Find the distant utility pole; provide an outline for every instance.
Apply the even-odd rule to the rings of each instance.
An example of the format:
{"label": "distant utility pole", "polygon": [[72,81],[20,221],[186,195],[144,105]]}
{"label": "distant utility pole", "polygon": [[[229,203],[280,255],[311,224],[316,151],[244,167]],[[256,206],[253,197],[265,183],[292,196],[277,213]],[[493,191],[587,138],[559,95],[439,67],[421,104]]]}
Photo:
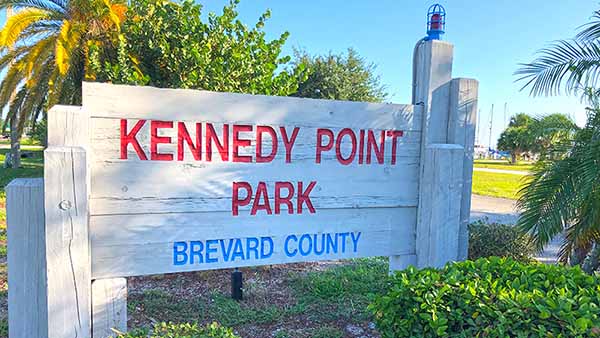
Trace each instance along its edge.
{"label": "distant utility pole", "polygon": [[491,109],[490,119],[489,136],[488,148],[491,149],[492,141],[492,136],[493,122],[494,104],[492,104]]}
{"label": "distant utility pole", "polygon": [[507,106],[507,102],[505,102],[504,105],[503,124],[504,122],[503,127],[506,127],[507,125],[507,119],[506,121],[508,107]]}

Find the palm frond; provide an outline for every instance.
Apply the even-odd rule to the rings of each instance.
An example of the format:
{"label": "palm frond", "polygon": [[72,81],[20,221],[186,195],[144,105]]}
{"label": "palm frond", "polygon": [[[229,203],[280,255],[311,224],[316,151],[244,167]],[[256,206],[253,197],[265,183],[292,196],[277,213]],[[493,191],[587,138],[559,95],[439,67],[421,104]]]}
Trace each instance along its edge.
{"label": "palm frond", "polygon": [[55,11],[63,13],[67,12],[66,11],[66,3],[59,1],[35,0],[0,0],[0,9],[5,9],[9,7],[19,10],[25,8],[34,8],[43,10],[48,11]]}
{"label": "palm frond", "polygon": [[592,17],[592,21],[582,26],[581,25],[582,30],[576,35],[575,39],[579,41],[584,42],[592,41],[600,39],[600,9],[599,11],[595,11]]}
{"label": "palm frond", "polygon": [[586,87],[595,87],[598,81],[600,66],[600,41],[594,41],[585,43],[577,41],[558,41],[550,47],[544,49],[539,52],[540,56],[531,63],[527,64],[521,64],[521,68],[516,71],[514,74],[520,76],[517,81],[524,81],[523,89],[530,87],[530,93],[534,96],[547,95],[559,95],[562,87],[569,95]]}
{"label": "palm frond", "polygon": [[30,25],[38,21],[44,20],[52,16],[49,11],[36,8],[26,8],[17,12],[13,16],[9,17],[0,33],[0,47],[13,47],[20,34]]}

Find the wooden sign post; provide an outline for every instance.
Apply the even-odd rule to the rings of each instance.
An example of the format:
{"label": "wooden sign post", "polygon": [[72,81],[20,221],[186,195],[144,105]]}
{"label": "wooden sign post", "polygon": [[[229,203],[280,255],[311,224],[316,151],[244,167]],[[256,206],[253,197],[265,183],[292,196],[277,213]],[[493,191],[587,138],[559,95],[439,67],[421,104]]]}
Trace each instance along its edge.
{"label": "wooden sign post", "polygon": [[390,271],[402,269],[409,265],[437,266],[466,257],[468,222],[477,89],[476,80],[451,79],[452,45],[439,41],[427,41],[416,47],[414,103],[403,105],[306,99],[90,83],[83,83],[83,107],[56,106],[48,113],[49,146],[45,152],[45,179],[17,179],[7,186],[9,285],[9,326],[11,338],[27,332],[33,337],[107,337],[126,328],[127,276],[375,256],[390,256]]}

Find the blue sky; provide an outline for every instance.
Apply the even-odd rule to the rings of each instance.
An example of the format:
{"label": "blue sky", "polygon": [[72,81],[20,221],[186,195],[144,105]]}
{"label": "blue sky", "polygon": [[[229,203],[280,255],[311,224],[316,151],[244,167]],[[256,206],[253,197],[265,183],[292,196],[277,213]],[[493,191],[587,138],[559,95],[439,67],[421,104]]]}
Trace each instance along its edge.
{"label": "blue sky", "polygon": [[[577,28],[588,21],[595,9],[600,9],[600,0],[526,0],[522,1],[440,0],[447,10],[447,32],[443,39],[455,44],[454,77],[473,77],[480,81],[479,106],[481,110],[479,138],[481,144],[488,145],[491,105],[495,104],[492,137],[492,145],[506,124],[503,113],[504,103],[508,103],[508,114],[522,112],[538,115],[557,112],[566,113],[573,117],[580,126],[586,121],[584,107],[576,97],[530,98],[527,91],[521,92],[513,74],[519,63],[532,61],[536,51],[554,40],[571,38],[576,34]],[[285,31],[291,32],[284,53],[291,54],[294,47],[304,49],[311,53],[343,52],[349,47],[353,47],[369,61],[377,64],[377,71],[391,95],[390,100],[397,103],[410,103],[412,50],[416,41],[425,35],[426,11],[433,1],[402,0],[379,0],[375,1],[359,0],[242,0],[238,9],[242,20],[249,25],[253,25],[266,8],[272,9],[272,16],[264,28],[268,36],[273,39]],[[220,12],[227,0],[199,0],[206,11]],[[5,23],[3,12],[0,21]]]}
{"label": "blue sky", "polygon": [[[522,92],[513,74],[519,63],[532,61],[537,50],[548,45],[552,40],[572,38],[578,27],[587,22],[595,10],[600,8],[600,1],[577,0],[573,1],[556,0],[494,1],[470,0],[438,1],[447,9],[447,32],[443,39],[455,45],[453,77],[473,77],[480,81],[479,106],[481,110],[479,139],[481,144],[488,145],[491,104],[495,105],[492,138],[493,144],[504,127],[504,102],[508,103],[508,113],[524,112],[536,115],[558,112],[569,114],[582,126],[585,121],[584,107],[576,97],[531,98],[526,91]],[[425,16],[431,1],[399,0],[366,1],[362,0],[312,0],[296,1],[242,0],[239,6],[240,17],[249,25],[254,24],[261,13],[267,8],[271,8],[272,16],[264,28],[270,37],[275,37],[283,31],[291,32],[284,52],[291,53],[293,47],[303,48],[312,53],[343,52],[349,47],[355,48],[362,56],[378,65],[377,70],[391,95],[391,101],[398,103],[410,103],[412,51],[415,42],[425,35]],[[222,0],[200,1],[207,11],[219,11],[227,1]]]}

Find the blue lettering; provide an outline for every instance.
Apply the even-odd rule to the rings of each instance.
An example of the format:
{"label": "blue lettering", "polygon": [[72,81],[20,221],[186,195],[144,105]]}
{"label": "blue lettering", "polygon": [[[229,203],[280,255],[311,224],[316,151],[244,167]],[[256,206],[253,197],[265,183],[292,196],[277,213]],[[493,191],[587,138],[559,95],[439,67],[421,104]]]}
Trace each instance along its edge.
{"label": "blue lettering", "polygon": [[313,243],[314,241],[314,253],[317,255],[321,255],[324,253],[325,249],[325,235],[323,234],[322,233],[320,237],[321,239],[321,250],[318,249],[318,244],[317,246],[318,241],[317,238],[318,234],[314,234],[313,236],[314,238]]}
{"label": "blue lettering", "polygon": [[213,263],[218,262],[218,258],[212,257],[210,256],[212,252],[213,253],[217,252],[217,248],[215,247],[211,247],[211,245],[213,245],[218,244],[218,240],[207,240],[206,243],[206,260],[205,258],[206,263]]}
{"label": "blue lettering", "polygon": [[[188,257],[187,253],[186,253],[188,246],[186,242],[174,242],[173,247],[173,264],[176,265],[183,265],[187,263]],[[182,259],[178,259],[181,255]]]}
{"label": "blue lettering", "polygon": [[357,232],[357,236],[355,238],[355,233],[353,232],[351,233],[351,237],[353,244],[353,252],[356,253],[357,251],[357,247],[358,241],[361,235],[361,232]]}
{"label": "blue lettering", "polygon": [[[272,238],[270,237],[261,237],[261,257],[259,258],[263,259],[271,257],[273,253],[273,247],[274,247]],[[269,251],[265,253],[265,243],[269,243]]]}
{"label": "blue lettering", "polygon": [[346,241],[346,237],[350,234],[346,232],[347,233],[342,233],[338,234],[343,238],[341,239],[342,247],[341,252],[344,253],[345,253]]}
{"label": "blue lettering", "polygon": [[329,254],[330,252],[333,253],[337,253],[338,249],[338,235],[337,233],[333,234],[335,235],[335,239],[334,240],[329,232],[327,235],[327,244],[326,253]]}
{"label": "blue lettering", "polygon": [[247,251],[246,259],[250,259],[250,252],[254,252],[255,259],[258,259],[259,257],[258,247],[259,243],[258,239],[254,237],[251,237],[246,239],[246,243]]}
{"label": "blue lettering", "polygon": [[235,246],[233,255],[231,260],[234,261],[235,261],[236,257],[238,257],[242,260],[244,260],[244,255],[243,248],[242,244],[241,239],[237,238],[236,240],[235,238]]}
{"label": "blue lettering", "polygon": [[296,255],[298,250],[296,249],[294,249],[294,251],[289,252],[289,244],[290,240],[296,241],[297,243],[297,236],[295,235],[289,235],[286,239],[284,243],[284,250],[286,254],[288,257],[292,257]]}
{"label": "blue lettering", "polygon": [[[312,243],[311,237],[309,234],[305,234],[301,236],[299,242],[299,250],[301,255],[303,256],[307,256],[310,252],[312,249],[313,244]],[[308,248],[305,252],[303,249],[303,243],[305,239],[308,240],[308,244],[309,244]]]}
{"label": "blue lettering", "polygon": [[203,252],[203,243],[200,241],[191,241],[190,244],[190,253],[189,262],[190,264],[194,264],[194,256],[198,257],[198,263],[203,263],[202,250]]}
{"label": "blue lettering", "polygon": [[232,245],[233,247],[233,242],[232,240],[228,240],[228,245],[226,250],[225,245],[225,240],[221,239],[219,240],[220,244],[222,253],[223,254],[223,258],[225,262],[229,261],[229,257],[231,253]]}

